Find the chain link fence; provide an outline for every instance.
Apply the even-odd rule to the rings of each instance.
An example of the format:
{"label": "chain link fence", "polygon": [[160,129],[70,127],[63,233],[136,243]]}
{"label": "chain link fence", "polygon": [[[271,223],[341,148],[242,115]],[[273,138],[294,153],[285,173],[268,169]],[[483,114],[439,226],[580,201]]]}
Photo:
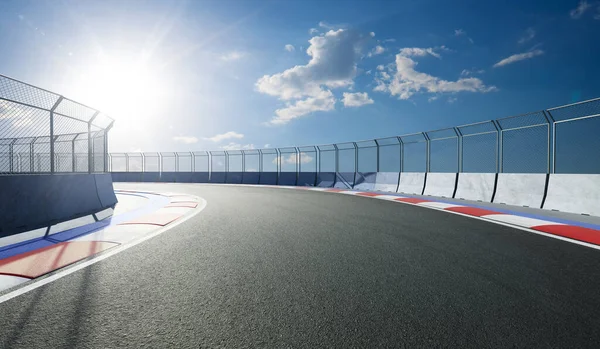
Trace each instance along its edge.
{"label": "chain link fence", "polygon": [[[312,146],[225,151],[212,151],[185,153],[142,153],[142,172],[170,171],[215,172],[388,172],[409,172],[528,173],[600,173],[600,98],[574,104],[526,114],[433,131],[362,141]],[[131,159],[135,154],[129,154],[130,164],[125,163],[127,154],[111,154],[111,172],[139,171],[140,166],[132,166]],[[28,169],[32,160],[26,156],[29,144],[26,139],[12,146],[24,155],[17,160],[23,162],[22,168]],[[36,159],[33,164],[42,163],[48,163],[49,159]]]}
{"label": "chain link fence", "polygon": [[52,92],[0,75],[0,175],[44,173],[70,173],[75,172],[88,173],[108,171],[107,150],[107,132],[112,128],[113,120],[105,114]]}

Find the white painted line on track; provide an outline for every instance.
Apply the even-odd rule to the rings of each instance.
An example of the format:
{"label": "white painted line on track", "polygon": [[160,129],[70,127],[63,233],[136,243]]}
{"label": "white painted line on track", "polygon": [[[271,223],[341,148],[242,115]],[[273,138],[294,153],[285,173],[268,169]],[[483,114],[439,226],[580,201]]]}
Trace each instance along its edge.
{"label": "white painted line on track", "polygon": [[525,217],[507,214],[492,214],[483,216],[487,219],[527,227],[531,227],[545,225],[565,225],[560,223],[555,223],[555,222]]}
{"label": "white painted line on track", "polygon": [[416,205],[423,206],[438,208],[443,209],[455,207],[464,207],[463,205],[455,204],[450,204],[438,202],[421,202],[423,203],[419,203]]}
{"label": "white painted line on track", "polygon": [[47,277],[33,282],[23,287],[10,292],[4,295],[0,296],[0,304],[14,298],[59,279],[103,260],[128,249],[165,232],[183,223],[196,215],[206,208],[207,204],[206,200],[199,198],[199,206],[187,215],[180,218],[176,221],[140,239],[127,244],[121,245],[109,250],[109,251],[91,259],[71,267],[65,267],[65,269]]}

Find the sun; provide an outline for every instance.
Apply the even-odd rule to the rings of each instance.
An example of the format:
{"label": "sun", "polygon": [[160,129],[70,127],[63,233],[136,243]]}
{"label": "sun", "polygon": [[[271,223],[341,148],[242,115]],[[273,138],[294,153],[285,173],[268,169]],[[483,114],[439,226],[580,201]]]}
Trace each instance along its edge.
{"label": "sun", "polygon": [[85,101],[89,101],[90,105],[115,118],[121,125],[144,120],[149,121],[148,117],[154,117],[152,111],[156,111],[164,97],[161,84],[156,70],[143,60],[135,60],[124,57],[112,57],[104,56],[96,62],[87,67],[81,75],[80,93]]}

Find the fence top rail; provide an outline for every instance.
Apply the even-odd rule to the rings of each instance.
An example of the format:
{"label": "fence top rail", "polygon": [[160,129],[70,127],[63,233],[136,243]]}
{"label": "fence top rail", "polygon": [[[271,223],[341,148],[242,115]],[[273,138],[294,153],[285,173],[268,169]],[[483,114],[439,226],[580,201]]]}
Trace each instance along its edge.
{"label": "fence top rail", "polygon": [[599,97],[591,99],[582,101],[569,104],[546,109],[547,111],[551,111],[564,108],[582,104],[598,101],[600,101],[600,97]]}
{"label": "fence top rail", "polygon": [[[10,80],[16,84],[28,87],[41,92],[49,94],[55,99],[53,108],[48,108],[40,105],[36,105],[17,99],[10,98],[0,95],[0,99],[8,102],[44,111],[51,112],[56,115],[73,119],[93,125],[102,129],[107,129],[109,126],[101,126],[94,122],[96,116],[101,115],[105,120],[107,119],[109,124],[115,121],[107,115],[92,107],[43,88],[30,84],[8,76],[0,74],[0,79]],[[60,109],[61,107],[68,109],[76,108],[87,109],[91,115],[90,114],[87,120],[81,117],[81,115],[67,115],[71,114]],[[6,90],[10,90],[10,87]]]}

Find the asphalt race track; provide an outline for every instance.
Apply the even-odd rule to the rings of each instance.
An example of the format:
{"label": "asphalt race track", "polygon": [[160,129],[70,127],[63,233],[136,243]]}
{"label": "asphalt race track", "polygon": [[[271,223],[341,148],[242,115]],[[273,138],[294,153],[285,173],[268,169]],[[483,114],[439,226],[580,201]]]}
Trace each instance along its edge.
{"label": "asphalt race track", "polygon": [[118,188],[190,193],[202,197],[209,203],[201,213],[168,231],[127,250],[0,305],[0,348],[115,348],[119,347],[186,348],[251,348],[452,347],[456,348],[511,347],[571,348],[597,347],[600,342],[600,251],[500,225],[421,207],[348,195],[272,188],[173,184],[117,184]]}

